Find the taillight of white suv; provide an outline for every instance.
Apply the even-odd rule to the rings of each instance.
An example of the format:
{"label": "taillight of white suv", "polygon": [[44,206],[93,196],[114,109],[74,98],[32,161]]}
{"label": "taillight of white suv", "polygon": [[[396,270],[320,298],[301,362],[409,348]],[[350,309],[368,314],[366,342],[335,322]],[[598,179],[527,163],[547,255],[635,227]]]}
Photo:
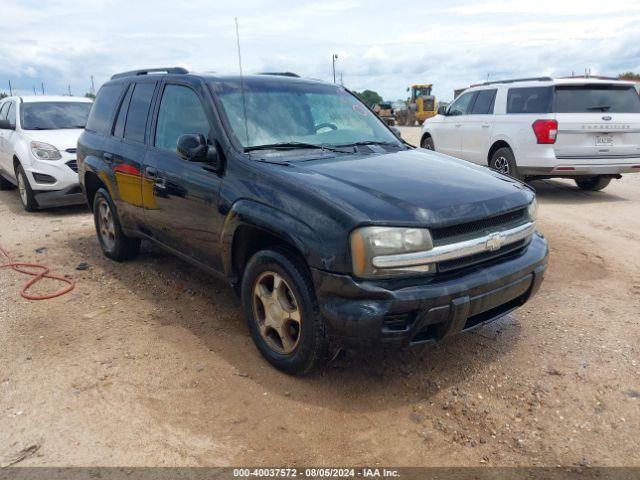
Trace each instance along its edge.
{"label": "taillight of white suv", "polygon": [[537,139],[537,144],[554,144],[556,140],[558,128],[558,124],[556,120],[541,119],[535,121],[532,125],[533,130]]}

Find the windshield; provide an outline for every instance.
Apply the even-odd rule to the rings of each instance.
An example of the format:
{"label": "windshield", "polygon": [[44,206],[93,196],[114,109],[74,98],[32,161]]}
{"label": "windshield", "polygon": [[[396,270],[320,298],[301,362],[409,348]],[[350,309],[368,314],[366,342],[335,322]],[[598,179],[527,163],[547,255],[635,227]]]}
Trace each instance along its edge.
{"label": "windshield", "polygon": [[244,96],[239,82],[213,82],[212,87],[219,97],[229,124],[240,144],[245,148],[269,145],[299,143],[323,146],[339,146],[356,144],[361,142],[388,143],[398,146],[403,145],[384,125],[380,120],[357,99],[340,86],[304,82],[260,79],[260,81],[245,81]]}
{"label": "windshield", "polygon": [[23,129],[28,130],[50,130],[63,129],[84,128],[92,104],[89,102],[35,102],[33,103],[23,103],[21,111],[21,124]]}
{"label": "windshield", "polygon": [[555,108],[557,113],[582,113],[587,112],[596,113],[600,112],[619,113],[640,113],[640,98],[634,86],[605,84],[598,85],[557,86],[555,96]]}

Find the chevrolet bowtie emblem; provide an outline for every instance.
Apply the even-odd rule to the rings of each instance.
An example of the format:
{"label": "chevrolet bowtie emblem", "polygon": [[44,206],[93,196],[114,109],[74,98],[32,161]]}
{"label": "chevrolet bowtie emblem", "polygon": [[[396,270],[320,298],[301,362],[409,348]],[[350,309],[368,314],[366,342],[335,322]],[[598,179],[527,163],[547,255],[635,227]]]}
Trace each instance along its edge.
{"label": "chevrolet bowtie emblem", "polygon": [[491,251],[495,251],[500,249],[504,245],[504,240],[503,236],[499,233],[493,233],[486,242],[485,245],[486,250]]}

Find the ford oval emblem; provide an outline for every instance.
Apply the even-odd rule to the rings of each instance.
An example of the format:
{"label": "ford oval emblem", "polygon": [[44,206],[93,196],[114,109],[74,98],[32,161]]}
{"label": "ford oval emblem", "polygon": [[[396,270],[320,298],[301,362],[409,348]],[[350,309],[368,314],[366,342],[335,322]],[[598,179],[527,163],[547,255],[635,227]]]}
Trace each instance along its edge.
{"label": "ford oval emblem", "polygon": [[603,115],[602,120],[607,121],[609,121],[613,118],[610,116],[604,116]]}

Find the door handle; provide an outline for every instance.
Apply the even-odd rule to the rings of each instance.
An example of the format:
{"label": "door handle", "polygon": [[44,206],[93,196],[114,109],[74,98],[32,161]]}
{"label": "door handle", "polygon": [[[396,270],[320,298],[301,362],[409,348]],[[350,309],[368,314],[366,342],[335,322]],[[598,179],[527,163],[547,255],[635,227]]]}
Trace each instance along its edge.
{"label": "door handle", "polygon": [[157,177],[157,169],[153,167],[146,167],[145,172],[147,176],[148,177],[152,179],[158,178]]}
{"label": "door handle", "polygon": [[104,152],[103,155],[103,159],[108,162],[112,162],[114,159],[114,155],[110,153],[106,152]]}

